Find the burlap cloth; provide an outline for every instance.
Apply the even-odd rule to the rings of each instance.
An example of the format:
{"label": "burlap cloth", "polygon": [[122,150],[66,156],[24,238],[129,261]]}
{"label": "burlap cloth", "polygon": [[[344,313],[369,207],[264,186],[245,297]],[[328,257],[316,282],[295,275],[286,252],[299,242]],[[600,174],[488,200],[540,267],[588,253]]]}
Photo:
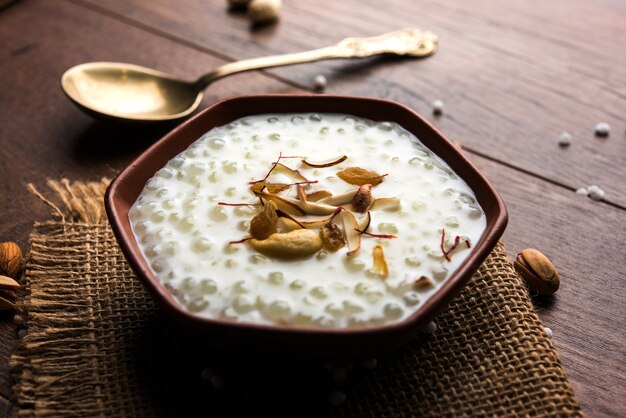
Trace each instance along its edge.
{"label": "burlap cloth", "polygon": [[[18,416],[161,416],[176,417],[199,416],[293,417],[304,416],[512,416],[582,415],[556,352],[532,306],[527,289],[512,268],[502,245],[497,247],[466,287],[436,319],[439,328],[434,335],[421,334],[399,352],[378,356],[378,366],[371,371],[356,360],[345,382],[335,382],[321,359],[278,356],[214,348],[164,319],[125,261],[108,226],[101,203],[106,182],[74,185],[66,181],[50,183],[58,196],[46,202],[56,209],[52,220],[35,224],[18,317],[20,326],[29,329],[11,359],[16,383],[14,390]],[[327,399],[333,389],[347,394],[345,403],[334,407]],[[224,378],[224,388],[218,389],[203,377],[210,376],[208,369]]]}

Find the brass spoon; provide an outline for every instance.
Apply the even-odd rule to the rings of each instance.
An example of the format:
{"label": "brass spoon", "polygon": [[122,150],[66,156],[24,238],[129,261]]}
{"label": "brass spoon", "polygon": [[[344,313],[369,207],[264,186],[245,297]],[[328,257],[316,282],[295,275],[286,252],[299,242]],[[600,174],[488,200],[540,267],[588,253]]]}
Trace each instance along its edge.
{"label": "brass spoon", "polygon": [[182,118],[193,112],[201,102],[204,89],[215,81],[227,76],[242,72],[327,59],[342,58],[360,58],[380,54],[392,54],[419,57],[428,56],[437,50],[437,38],[434,34],[414,29],[404,29],[375,37],[365,38],[347,38],[335,45],[305,52],[273,56],[239,61],[223,65],[192,82],[181,80],[162,72],[132,64],[109,62],[96,62],[81,64],[71,68],[64,73],[61,81],[63,90],[78,107],[94,116],[126,121],[164,121]]}

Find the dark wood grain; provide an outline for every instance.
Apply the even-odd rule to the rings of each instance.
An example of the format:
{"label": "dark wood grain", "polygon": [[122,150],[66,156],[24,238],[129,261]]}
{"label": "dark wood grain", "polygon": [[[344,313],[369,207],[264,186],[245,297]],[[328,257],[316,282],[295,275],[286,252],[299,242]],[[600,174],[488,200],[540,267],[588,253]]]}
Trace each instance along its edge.
{"label": "dark wood grain", "polygon": [[[280,24],[251,31],[243,15],[227,12],[223,1],[184,0],[179,2],[151,1],[76,0],[52,2],[21,0],[0,13],[0,241],[15,240],[25,248],[33,220],[46,219],[49,210],[26,192],[25,183],[32,182],[43,190],[46,177],[88,180],[113,175],[171,126],[144,128],[109,125],[94,121],[74,108],[61,93],[58,80],[64,70],[77,63],[96,60],[117,60],[137,63],[192,78],[226,60],[320,47],[348,35],[366,35],[414,25],[437,31],[443,44],[436,57],[418,61],[375,59],[358,62],[320,63],[246,75],[214,84],[208,91],[204,105],[223,97],[245,93],[298,91],[293,85],[310,87],[313,75],[324,72],[330,80],[328,91],[392,98],[429,115],[431,100],[441,98],[447,102],[444,117],[431,119],[446,135],[460,141],[502,194],[510,210],[510,222],[504,240],[511,256],[529,246],[545,252],[561,272],[562,286],[555,297],[535,300],[541,318],[554,332],[554,341],[585,412],[592,416],[626,416],[626,391],[624,305],[626,210],[625,159],[626,57],[621,50],[626,43],[626,3],[606,0],[592,3],[560,0],[528,6],[528,2],[430,1],[408,2],[392,0],[383,7],[375,1],[288,1]],[[15,325],[9,312],[0,315],[0,417],[8,414],[11,384],[7,361],[15,342]],[[573,188],[592,183],[603,186],[612,205],[573,194]],[[609,139],[593,138],[593,125],[603,119],[614,125]],[[574,142],[569,149],[560,149],[555,143],[562,129],[574,133]]]}
{"label": "dark wood grain", "polygon": [[[555,2],[530,8],[524,2],[436,1],[407,2],[402,0],[387,1],[383,8],[377,1],[286,1],[280,24],[258,30],[251,30],[248,21],[240,14],[228,12],[223,3],[188,0],[174,3],[163,0],[146,3],[139,0],[124,2],[113,0],[76,0],[179,39],[183,39],[233,59],[238,59],[321,47],[347,36],[366,36],[415,25],[432,30],[440,36],[441,48],[435,57],[417,62],[369,60],[364,63],[324,63],[270,70],[286,80],[310,87],[315,73],[325,73],[331,81],[326,91],[398,99],[425,114],[430,114],[432,100],[442,99],[447,103],[445,116],[434,121],[447,135],[464,138],[467,147],[537,174],[572,189],[596,183],[607,191],[606,200],[626,207],[626,182],[622,181],[626,159],[626,143],[624,139],[626,99],[626,58],[622,52],[626,37],[623,25],[626,15],[623,4],[612,1],[588,2]],[[596,122],[610,122],[614,131],[609,139],[596,139],[593,133]],[[558,149],[557,140],[563,130],[573,133],[575,143],[568,150]]]}
{"label": "dark wood grain", "polygon": [[536,248],[548,256],[560,272],[562,285],[554,297],[535,298],[538,313],[545,325],[553,330],[555,344],[584,411],[591,416],[624,416],[626,408],[625,404],[613,402],[626,394],[623,382],[625,374],[624,364],[626,333],[623,322],[626,290],[622,283],[626,273],[623,249],[618,248],[626,235],[626,211],[600,204],[578,195],[573,196],[565,189],[539,181],[486,159],[470,155],[471,159],[483,170],[503,196],[510,214],[510,220],[503,239],[511,259],[524,248]]}

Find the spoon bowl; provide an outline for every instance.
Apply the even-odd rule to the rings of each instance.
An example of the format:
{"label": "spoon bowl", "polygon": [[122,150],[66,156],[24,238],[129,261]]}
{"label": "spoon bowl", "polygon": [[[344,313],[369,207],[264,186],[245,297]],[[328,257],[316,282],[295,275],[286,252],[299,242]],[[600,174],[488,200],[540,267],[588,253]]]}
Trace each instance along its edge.
{"label": "spoon bowl", "polygon": [[192,113],[200,103],[203,93],[192,83],[177,79],[166,73],[133,64],[110,62],[93,62],[75,66],[66,71],[61,78],[62,87],[67,96],[84,110],[114,119],[142,121],[162,121],[179,119]]}
{"label": "spoon bowl", "polygon": [[260,69],[328,59],[351,58],[362,58],[380,54],[390,54],[411,57],[423,57],[433,54],[437,48],[437,36],[429,32],[425,32],[412,28],[408,28],[378,36],[366,38],[347,38],[334,45],[309,51],[244,60],[223,65],[209,72],[195,81],[184,81],[165,73],[137,65],[112,62],[96,62],[81,64],[71,68],[64,73],[61,81],[62,87],[67,96],[80,108],[93,116],[122,121],[148,122],[176,120],[188,116],[199,106],[205,88],[215,81],[234,74]]}

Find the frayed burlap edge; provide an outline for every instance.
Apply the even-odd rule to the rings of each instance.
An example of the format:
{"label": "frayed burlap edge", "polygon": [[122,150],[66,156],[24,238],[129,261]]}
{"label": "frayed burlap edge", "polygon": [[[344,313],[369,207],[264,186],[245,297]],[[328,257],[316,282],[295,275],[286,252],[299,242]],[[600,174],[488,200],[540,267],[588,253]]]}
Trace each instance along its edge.
{"label": "frayed burlap edge", "polygon": [[[68,224],[94,224],[104,222],[107,217],[102,203],[109,179],[103,178],[98,182],[71,182],[67,179],[46,181],[54,197],[49,199],[37,190],[32,183],[26,187],[41,201],[51,208],[51,221],[36,222],[29,238],[31,246],[22,285],[18,294],[15,319],[18,327],[29,332],[20,340],[10,360],[12,378],[16,382],[13,392],[17,402],[16,415],[21,416],[76,415],[89,414],[90,408],[80,411],[76,409],[77,399],[97,396],[87,382],[94,381],[93,374],[97,372],[96,364],[98,354],[94,344],[93,323],[89,323],[86,315],[76,315],[77,311],[88,310],[92,301],[85,299],[81,305],[69,296],[77,281],[71,272],[58,270],[58,258],[50,256],[47,250],[51,239],[62,234]],[[65,293],[48,293],[40,290],[38,284],[53,279],[58,288],[67,289]],[[34,392],[47,391],[54,402],[54,408],[40,402],[41,397]],[[64,410],[58,407],[65,399],[72,400],[70,409]],[[76,367],[84,364],[84,356],[91,357],[92,368]],[[77,346],[82,346],[86,343],[92,342],[87,350],[76,350]],[[46,370],[47,376],[42,380],[42,370]],[[34,370],[38,371],[35,377]]]}
{"label": "frayed burlap edge", "polygon": [[[60,205],[52,201],[39,192],[32,183],[27,184],[27,188],[39,199],[46,204],[53,210],[52,215],[53,219],[59,220],[63,223],[70,222],[98,223],[106,220],[106,213],[102,202],[107,188],[111,180],[107,178],[103,178],[98,182],[71,182],[67,179],[56,180],[48,179],[47,184],[54,193],[55,197],[61,201]],[[36,227],[41,224],[35,223]]]}

